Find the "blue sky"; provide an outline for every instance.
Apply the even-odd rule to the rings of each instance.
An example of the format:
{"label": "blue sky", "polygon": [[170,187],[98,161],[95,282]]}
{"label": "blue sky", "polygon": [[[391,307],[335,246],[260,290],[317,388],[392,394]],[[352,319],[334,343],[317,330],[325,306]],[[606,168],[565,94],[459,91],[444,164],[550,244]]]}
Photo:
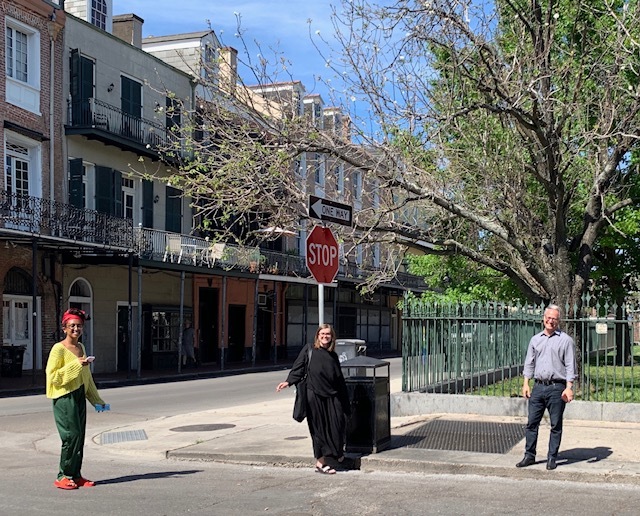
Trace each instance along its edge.
{"label": "blue sky", "polygon": [[[271,60],[273,56],[268,47],[277,48],[291,63],[289,70],[295,80],[301,80],[309,93],[320,93],[328,105],[330,100],[323,85],[314,83],[314,76],[326,73],[325,63],[311,43],[309,34],[318,31],[326,38],[333,33],[330,17],[332,1],[326,0],[304,2],[300,0],[259,0],[247,1],[217,0],[210,2],[195,0],[113,0],[114,14],[134,13],[144,20],[143,37],[164,35],[207,30],[210,24],[223,44],[237,48],[242,59],[242,44],[236,36],[236,13],[240,13],[245,40],[249,46],[251,59],[257,58],[258,50],[253,44],[254,39],[259,41],[266,57]],[[240,69],[241,76],[249,83],[254,82]],[[288,80],[284,75],[278,80]],[[312,20],[311,25],[307,23],[308,18]]]}

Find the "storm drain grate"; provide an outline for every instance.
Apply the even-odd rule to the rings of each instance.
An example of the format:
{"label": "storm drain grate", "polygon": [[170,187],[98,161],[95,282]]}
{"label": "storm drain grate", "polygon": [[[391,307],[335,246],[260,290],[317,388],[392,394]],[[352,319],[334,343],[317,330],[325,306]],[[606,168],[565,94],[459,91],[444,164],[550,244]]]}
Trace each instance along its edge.
{"label": "storm drain grate", "polygon": [[144,430],[130,430],[126,431],[101,433],[101,444],[113,444],[123,442],[135,441],[140,440],[147,440],[148,438]]}
{"label": "storm drain grate", "polygon": [[397,448],[401,447],[440,450],[506,454],[519,442],[525,437],[524,425],[516,423],[501,423],[462,421],[436,420],[426,423],[402,436],[393,436],[392,447]]}

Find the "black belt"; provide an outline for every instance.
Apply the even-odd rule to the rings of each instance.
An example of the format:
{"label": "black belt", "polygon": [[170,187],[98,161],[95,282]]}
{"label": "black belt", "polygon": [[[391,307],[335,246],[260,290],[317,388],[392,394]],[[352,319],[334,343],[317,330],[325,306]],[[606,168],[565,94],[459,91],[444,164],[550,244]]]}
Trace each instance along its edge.
{"label": "black belt", "polygon": [[550,385],[558,383],[558,384],[562,384],[566,385],[566,380],[561,379],[543,380],[535,379],[535,383],[543,385]]}

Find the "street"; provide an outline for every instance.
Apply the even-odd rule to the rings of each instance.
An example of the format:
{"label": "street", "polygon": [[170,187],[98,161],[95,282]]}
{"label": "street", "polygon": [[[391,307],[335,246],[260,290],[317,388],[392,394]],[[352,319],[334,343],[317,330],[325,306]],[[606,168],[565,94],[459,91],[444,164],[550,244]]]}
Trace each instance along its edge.
{"label": "street", "polygon": [[[99,483],[96,487],[67,492],[53,487],[58,461],[58,454],[36,451],[36,443],[56,433],[50,403],[43,395],[0,399],[0,455],[5,477],[0,484],[0,513],[13,516],[88,514],[102,515],[123,514],[147,515],[214,514],[311,514],[397,515],[408,514],[482,515],[503,514],[623,515],[638,514],[640,487],[602,483],[584,483],[539,479],[517,479],[472,475],[350,471],[331,476],[317,475],[311,467],[263,467],[202,461],[178,461],[143,453],[125,454],[110,453],[107,446],[86,446],[83,474]],[[88,412],[88,436],[148,420],[199,411],[267,402],[279,398],[274,386],[286,376],[286,370],[182,382],[103,389],[100,394],[112,405],[111,413]]]}
{"label": "street", "polygon": [[5,479],[0,484],[0,513],[7,515],[126,515],[149,516],[190,514],[199,515],[305,514],[312,515],[348,514],[355,515],[392,515],[429,514],[462,515],[526,514],[599,515],[636,515],[640,501],[640,491],[635,487],[532,480],[521,481],[478,476],[348,472],[332,476],[317,475],[310,469],[262,468],[214,463],[134,460],[104,460],[96,456],[85,457],[85,473],[100,482],[96,487],[69,492],[55,489],[52,484],[58,457],[39,454],[29,450],[7,450],[2,448]]}

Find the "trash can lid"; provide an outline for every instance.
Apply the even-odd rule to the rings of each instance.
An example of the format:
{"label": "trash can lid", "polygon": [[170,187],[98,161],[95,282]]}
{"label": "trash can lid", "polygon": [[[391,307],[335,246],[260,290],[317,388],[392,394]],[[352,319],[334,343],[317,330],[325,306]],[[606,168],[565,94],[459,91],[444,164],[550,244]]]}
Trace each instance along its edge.
{"label": "trash can lid", "polygon": [[344,344],[350,344],[365,345],[367,341],[360,339],[337,339],[336,342],[337,345]]}
{"label": "trash can lid", "polygon": [[357,356],[357,357],[341,362],[340,366],[344,368],[347,367],[367,367],[376,368],[384,366],[388,366],[391,364],[388,362],[371,357],[365,356]]}

